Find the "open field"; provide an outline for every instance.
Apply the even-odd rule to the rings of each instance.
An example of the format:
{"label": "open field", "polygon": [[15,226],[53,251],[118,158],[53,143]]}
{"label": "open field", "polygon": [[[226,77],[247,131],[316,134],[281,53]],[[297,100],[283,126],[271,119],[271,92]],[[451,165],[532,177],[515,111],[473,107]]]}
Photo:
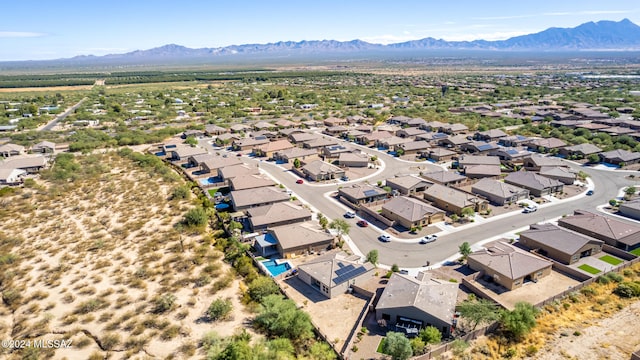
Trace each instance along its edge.
{"label": "open field", "polygon": [[13,88],[0,88],[0,93],[5,93],[26,92],[41,92],[64,91],[70,91],[91,90],[93,87],[93,85],[78,85],[76,86],[62,86],[40,87],[35,87]]}
{"label": "open field", "polygon": [[[212,238],[195,231],[178,230],[175,226],[192,205],[186,200],[169,200],[172,189],[183,183],[181,179],[138,167],[129,159],[112,152],[106,154],[85,156],[79,159],[74,181],[38,180],[35,186],[17,190],[14,194],[0,198],[0,218],[3,224],[0,234],[0,266],[11,262],[10,271],[3,268],[0,282],[3,302],[0,306],[0,339],[71,339],[73,346],[69,349],[24,350],[2,355],[10,359],[23,357],[35,352],[42,358],[140,358],[191,357],[197,355],[200,338],[212,329],[222,336],[230,336],[239,328],[246,328],[250,314],[245,311],[238,295],[241,283],[226,263],[222,262],[222,254],[211,246]],[[204,313],[213,299],[231,299],[233,313],[229,320],[211,323]]]}

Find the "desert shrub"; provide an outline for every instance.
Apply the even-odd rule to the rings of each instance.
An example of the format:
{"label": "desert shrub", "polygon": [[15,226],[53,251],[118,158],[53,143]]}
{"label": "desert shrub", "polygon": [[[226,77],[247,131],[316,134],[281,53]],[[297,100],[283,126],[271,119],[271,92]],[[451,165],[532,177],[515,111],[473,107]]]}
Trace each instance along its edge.
{"label": "desert shrub", "polygon": [[74,313],[79,314],[87,314],[104,308],[108,307],[108,303],[102,299],[97,298],[95,299],[91,299],[80,304],[75,309]]}
{"label": "desert shrub", "polygon": [[108,333],[101,339],[102,347],[106,350],[111,350],[115,348],[120,342],[121,340],[119,335],[115,333]]}
{"label": "desert shrub", "polygon": [[172,310],[175,304],[176,298],[174,294],[166,293],[160,296],[159,296],[154,299],[154,306],[153,313],[163,313]]}
{"label": "desert shrub", "polygon": [[638,297],[640,296],[640,282],[623,282],[618,284],[616,288],[614,289],[613,293],[623,298],[627,298]]}
{"label": "desert shrub", "polygon": [[207,316],[211,321],[224,320],[228,319],[231,314],[233,307],[232,303],[230,299],[217,299],[212,302],[207,310]]}

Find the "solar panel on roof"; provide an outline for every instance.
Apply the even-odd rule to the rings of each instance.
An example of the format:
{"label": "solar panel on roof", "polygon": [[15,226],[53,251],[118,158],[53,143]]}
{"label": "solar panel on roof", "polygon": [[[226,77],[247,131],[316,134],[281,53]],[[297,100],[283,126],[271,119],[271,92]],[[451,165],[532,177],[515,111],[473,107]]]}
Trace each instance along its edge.
{"label": "solar panel on roof", "polygon": [[518,151],[514,149],[509,149],[511,150],[507,150],[506,152],[511,155],[515,155],[518,154]]}
{"label": "solar panel on roof", "polygon": [[344,282],[354,278],[367,271],[363,266],[359,266],[359,267],[354,269],[351,271],[338,276],[333,280],[336,285]]}
{"label": "solar panel on roof", "polygon": [[478,146],[477,145],[478,150],[488,150],[493,148],[494,147],[490,144],[483,144]]}
{"label": "solar panel on roof", "polygon": [[374,196],[378,194],[379,193],[375,190],[367,190],[363,192],[364,195],[368,197],[370,196]]}

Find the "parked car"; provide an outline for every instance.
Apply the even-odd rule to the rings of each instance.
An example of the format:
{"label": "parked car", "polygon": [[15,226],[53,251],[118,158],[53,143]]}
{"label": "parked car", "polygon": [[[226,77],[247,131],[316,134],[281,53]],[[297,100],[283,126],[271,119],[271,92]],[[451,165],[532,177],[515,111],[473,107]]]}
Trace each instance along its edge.
{"label": "parked car", "polygon": [[298,184],[303,184],[304,181],[301,179],[299,179],[295,182]]}
{"label": "parked car", "polygon": [[594,191],[592,190],[588,190],[586,194],[586,195],[590,196],[594,194]]}
{"label": "parked car", "polygon": [[368,222],[364,220],[361,220],[357,222],[357,225],[361,227],[366,227],[368,226]]}
{"label": "parked car", "polygon": [[353,212],[349,211],[344,214],[345,219],[346,218],[355,218],[356,216],[357,215]]}
{"label": "parked car", "polygon": [[343,181],[349,181],[349,178],[346,176],[342,176],[340,179]]}
{"label": "parked car", "polygon": [[526,213],[531,213],[537,211],[537,206],[528,206],[524,208],[523,212]]}
{"label": "parked car", "polygon": [[379,240],[383,242],[390,242],[391,240],[390,236],[386,235],[381,235],[378,237],[378,241]]}
{"label": "parked car", "polygon": [[437,235],[428,235],[421,239],[419,243],[422,244],[427,244],[433,242],[435,242],[437,239]]}

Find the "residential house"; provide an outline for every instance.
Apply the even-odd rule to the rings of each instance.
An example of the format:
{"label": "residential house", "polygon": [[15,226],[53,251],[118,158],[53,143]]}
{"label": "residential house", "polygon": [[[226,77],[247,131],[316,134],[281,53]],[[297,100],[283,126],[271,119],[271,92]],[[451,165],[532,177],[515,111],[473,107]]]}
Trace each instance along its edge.
{"label": "residential house", "polygon": [[468,165],[463,168],[463,173],[466,177],[471,179],[486,178],[498,178],[501,174],[501,169],[500,165]]}
{"label": "residential house", "polygon": [[339,136],[343,133],[348,131],[349,130],[347,127],[343,126],[330,126],[332,127],[327,127],[323,132],[329,135],[334,136]]}
{"label": "residential house", "polygon": [[310,253],[321,252],[326,250],[333,246],[334,242],[334,236],[322,229],[313,222],[304,222],[289,225],[273,227],[268,230],[276,240],[278,252],[283,258],[289,258]]}
{"label": "residential house", "polygon": [[599,155],[602,162],[608,163],[620,166],[635,164],[640,162],[640,152],[631,152],[626,150],[618,149],[614,150],[600,153]]}
{"label": "residential house", "polygon": [[499,158],[503,162],[513,165],[522,165],[525,158],[529,157],[533,154],[524,148],[504,147],[500,147],[490,151],[488,156],[494,156]]}
{"label": "residential house", "polygon": [[307,133],[303,132],[301,133],[297,132],[288,135],[289,140],[295,144],[299,144],[318,139],[318,138],[322,138],[322,136],[312,133]]}
{"label": "residential house", "polygon": [[25,147],[20,145],[9,143],[1,145],[0,146],[0,156],[7,158],[8,157],[16,156],[25,154]]}
{"label": "residential house", "polygon": [[551,273],[553,263],[537,256],[519,249],[505,242],[501,242],[494,246],[474,252],[467,257],[468,266],[473,270],[482,272],[483,277],[506,288],[506,289],[511,290],[521,287],[526,283],[531,281],[535,282]]}
{"label": "residential house", "polygon": [[[197,161],[200,168],[203,173],[210,173],[214,176],[219,176],[219,169],[229,166],[239,165],[242,164],[242,161],[236,157],[228,157],[212,156]],[[197,157],[190,157],[191,160]]]}
{"label": "residential house", "polygon": [[582,143],[584,144],[579,144],[571,146],[567,146],[559,150],[559,153],[567,157],[576,157],[580,159],[585,158],[592,154],[597,154],[603,151],[599,147],[590,143]]}
{"label": "residential house", "polygon": [[253,129],[257,131],[265,130],[269,130],[277,128],[276,127],[276,125],[269,123],[265,121],[260,121],[258,122],[253,124]]}
{"label": "residential house", "polygon": [[328,298],[332,298],[341,294],[345,294],[352,285],[361,286],[375,276],[375,266],[369,262],[363,262],[360,256],[356,255],[349,255],[344,252],[332,253],[325,254],[298,266],[298,278],[302,281],[318,291]]}
{"label": "residential house", "polygon": [[451,134],[459,134],[464,133],[468,131],[468,127],[466,125],[458,123],[454,123],[452,124],[446,124],[442,126],[441,126],[439,130],[444,133]]}
{"label": "residential house", "polygon": [[389,124],[402,125],[407,125],[407,123],[412,119],[409,117],[401,115],[397,116],[394,116],[387,120],[388,125]]}
{"label": "residential house", "polygon": [[290,202],[278,202],[271,204],[247,209],[246,212],[251,230],[256,231],[263,230],[269,227],[273,227],[287,225],[299,222],[311,221],[312,215],[310,211],[303,207]]}
{"label": "residential house", "polygon": [[232,143],[233,150],[240,151],[251,150],[261,145],[267,144],[271,141],[265,136],[259,136],[257,137],[252,137],[235,140]]}
{"label": "residential house", "polygon": [[269,142],[265,144],[255,146],[253,149],[253,155],[260,157],[266,157],[272,159],[277,151],[278,152],[294,148],[294,145],[287,140],[283,139]]}
{"label": "residential house", "polygon": [[289,201],[290,197],[287,193],[273,186],[271,187],[263,187],[252,189],[233,191],[230,192],[230,197],[231,203],[235,211],[242,211],[254,207],[263,206],[279,202]]}
{"label": "residential house", "polygon": [[484,141],[497,141],[501,138],[505,138],[509,135],[503,131],[499,129],[491,129],[486,131],[476,132],[474,135],[474,139]]}
{"label": "residential house", "polygon": [[56,144],[52,142],[48,141],[43,141],[41,142],[36,144],[32,146],[31,151],[34,153],[54,153],[56,149]]}
{"label": "residential house", "polygon": [[626,251],[630,251],[640,247],[640,226],[597,214],[584,210],[575,210],[574,215],[564,217],[558,220],[558,225],[577,232],[603,241],[608,245],[620,248]]}
{"label": "residential house", "polygon": [[544,167],[565,167],[567,166],[560,158],[544,156],[535,154],[532,155],[523,159],[523,166],[526,170],[533,171],[540,171]]}
{"label": "residential house", "polygon": [[178,144],[174,147],[170,147],[166,146],[164,148],[166,153],[170,154],[169,159],[172,161],[187,161],[190,157],[198,155],[206,154],[207,152],[205,149],[188,145],[182,144]]}
{"label": "residential house", "polygon": [[367,167],[369,163],[369,155],[361,153],[350,152],[348,153],[342,153],[339,155],[338,162],[340,166],[349,167],[349,168],[354,167]]}
{"label": "residential house", "polygon": [[529,190],[530,194],[537,197],[558,193],[563,191],[563,183],[557,180],[542,176],[533,172],[523,171],[519,171],[508,174],[504,179],[506,183],[521,187]]}
{"label": "residential house", "polygon": [[456,172],[450,171],[440,170],[438,171],[434,171],[422,173],[421,177],[427,180],[427,181],[447,186],[451,186],[460,184],[468,179],[467,177]]}
{"label": "residential house", "polygon": [[37,173],[46,167],[48,163],[47,157],[40,155],[21,155],[19,156],[14,156],[10,158],[0,161],[0,169],[18,169],[26,171],[27,174],[33,174]]}
{"label": "residential house", "polygon": [[618,206],[618,212],[623,215],[631,218],[636,220],[640,220],[640,200],[636,199],[635,200],[625,201]]}
{"label": "residential house", "polygon": [[[28,173],[24,170],[15,168],[4,168],[0,167],[0,185],[18,185],[22,183],[24,176]],[[0,162],[0,166],[2,165]]]}
{"label": "residential house", "polygon": [[413,127],[409,127],[396,131],[396,136],[403,138],[412,138],[412,139],[419,135],[426,134],[426,131]]}
{"label": "residential house", "polygon": [[438,143],[441,146],[449,148],[458,148],[459,146],[472,142],[464,135],[456,135],[443,139],[439,140]]}
{"label": "residential house", "polygon": [[437,132],[429,132],[415,137],[415,140],[423,140],[428,142],[433,145],[437,145],[438,144],[444,139],[448,138],[449,136],[448,134]]}
{"label": "residential house", "polygon": [[412,141],[396,145],[394,148],[397,153],[401,152],[405,155],[419,154],[425,151],[431,147],[428,142],[424,141]]}
{"label": "residential house", "polygon": [[604,242],[603,241],[592,238],[573,232],[552,224],[532,224],[529,230],[524,231],[519,234],[519,243],[520,243],[542,255],[567,265],[573,264],[582,258],[601,253]]}
{"label": "residential house", "polygon": [[388,195],[386,191],[378,187],[376,187],[366,184],[355,184],[350,186],[346,186],[338,189],[338,196],[343,199],[355,205],[360,205],[381,200],[386,199]]}
{"label": "residential house", "polygon": [[409,229],[417,227],[421,227],[429,225],[433,223],[444,221],[445,216],[444,212],[420,200],[410,197],[400,196],[392,199],[382,205],[382,210],[381,214],[388,219],[393,221],[397,224]]}
{"label": "residential house", "polygon": [[322,137],[324,138],[317,138],[313,140],[307,141],[303,143],[303,147],[307,149],[321,149],[327,146],[330,146],[338,144],[337,140],[336,140],[332,138],[328,138]]}
{"label": "residential house", "polygon": [[274,153],[274,160],[287,163],[292,162],[296,159],[298,159],[302,162],[307,163],[319,159],[318,152],[314,149],[306,149],[295,147],[294,148],[278,151]]}
{"label": "residential house", "polygon": [[272,179],[265,175],[253,174],[250,175],[236,176],[229,179],[228,178],[231,190],[241,190],[252,189],[262,187],[274,186],[276,184]]}
{"label": "residential house", "polygon": [[305,176],[310,179],[314,181],[321,181],[341,178],[341,177],[345,176],[345,170],[320,160],[315,160],[303,166],[301,169]]}
{"label": "residential house", "polygon": [[402,175],[391,178],[386,179],[386,185],[392,189],[403,195],[408,195],[422,193],[425,189],[434,183],[426,181],[422,178],[411,175]]}
{"label": "residential house", "polygon": [[346,119],[342,119],[334,117],[329,117],[331,118],[328,118],[323,121],[324,125],[328,127],[337,126],[344,126],[348,125],[348,121]]}
{"label": "residential house", "polygon": [[537,138],[529,140],[525,145],[532,151],[545,152],[549,152],[555,149],[559,149],[567,145],[563,140],[551,137],[552,138]]}
{"label": "residential house", "polygon": [[292,134],[300,133],[304,133],[304,131],[298,128],[283,128],[278,131],[278,135],[279,137],[290,138],[288,137]]}
{"label": "residential house", "polygon": [[455,152],[447,149],[441,148],[433,148],[422,152],[422,157],[425,158],[431,159],[437,162],[445,162],[452,161],[454,156],[458,154]]}
{"label": "residential house", "polygon": [[205,127],[204,131],[207,136],[211,136],[220,135],[224,134],[228,132],[228,129],[225,128],[214,124],[206,124]]}
{"label": "residential house", "polygon": [[249,126],[242,124],[235,124],[229,127],[232,133],[238,133],[245,132],[251,129]]}
{"label": "residential house", "polygon": [[432,122],[427,122],[422,125],[421,128],[427,131],[434,132],[438,132],[448,124],[437,121],[430,121]]}
{"label": "residential house", "polygon": [[229,181],[237,177],[243,177],[255,175],[260,175],[260,171],[257,165],[251,164],[252,165],[242,163],[241,164],[233,165],[226,166],[218,169],[218,176],[225,181]]}
{"label": "residential house", "polygon": [[240,135],[231,133],[224,133],[217,136],[216,135],[215,144],[219,146],[226,145],[231,142],[232,143],[233,141],[241,139]]}
{"label": "residential house", "polygon": [[436,327],[446,338],[451,334],[454,320],[458,289],[458,284],[447,281],[431,278],[428,274],[420,272],[417,277],[393,273],[378,300],[375,311],[377,320],[386,322],[386,327],[415,336],[423,328],[430,326]]}
{"label": "residential house", "polygon": [[507,204],[516,203],[521,200],[528,199],[529,197],[529,191],[525,189],[493,179],[481,179],[481,180],[472,185],[472,193],[479,195],[487,199],[492,203],[501,206]]}
{"label": "residential house", "polygon": [[460,156],[457,161],[457,167],[460,169],[464,169],[468,166],[483,165],[487,165],[500,166],[500,159],[494,156],[480,155],[465,155]]}
{"label": "residential house", "polygon": [[350,146],[337,145],[325,146],[321,151],[322,156],[326,159],[337,159],[340,155],[346,153],[359,152],[361,151]]}
{"label": "residential house", "polygon": [[555,166],[549,167],[543,166],[538,173],[542,176],[557,180],[561,182],[566,185],[571,185],[577,180],[577,175],[576,171],[570,168],[566,167],[553,167]]}
{"label": "residential house", "polygon": [[406,143],[412,142],[412,140],[407,138],[401,138],[396,136],[392,136],[392,137],[385,138],[378,141],[376,145],[377,147],[385,149],[393,149],[397,146]]}
{"label": "residential house", "polygon": [[385,131],[373,131],[373,132],[366,134],[363,135],[356,138],[356,143],[360,144],[361,145],[368,146],[376,143],[379,141],[393,136],[393,134],[389,132]]}
{"label": "residential house", "polygon": [[454,213],[461,216],[466,209],[470,209],[476,212],[485,212],[488,208],[488,204],[487,200],[482,199],[472,194],[453,188],[438,184],[434,184],[424,191],[424,198],[429,201],[433,202],[435,206],[445,211]]}
{"label": "residential house", "polygon": [[522,135],[511,135],[513,136],[508,136],[499,138],[498,140],[498,144],[502,146],[511,147],[517,147],[521,146],[530,140],[530,138]]}
{"label": "residential house", "polygon": [[487,154],[492,151],[499,149],[499,146],[494,142],[474,141],[464,144],[460,145],[461,151],[465,151],[470,153],[479,154]]}
{"label": "residential house", "polygon": [[278,128],[283,129],[296,127],[298,124],[292,121],[285,119],[281,119],[277,121],[276,120],[275,124]]}

